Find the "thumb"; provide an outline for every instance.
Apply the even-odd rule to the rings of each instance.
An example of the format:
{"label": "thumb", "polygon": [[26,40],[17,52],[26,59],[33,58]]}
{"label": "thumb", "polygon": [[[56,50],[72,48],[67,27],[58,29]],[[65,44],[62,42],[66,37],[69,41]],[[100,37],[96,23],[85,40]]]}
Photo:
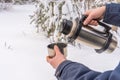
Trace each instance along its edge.
{"label": "thumb", "polygon": [[54,50],[56,54],[57,55],[61,54],[59,47],[56,45],[54,46]]}

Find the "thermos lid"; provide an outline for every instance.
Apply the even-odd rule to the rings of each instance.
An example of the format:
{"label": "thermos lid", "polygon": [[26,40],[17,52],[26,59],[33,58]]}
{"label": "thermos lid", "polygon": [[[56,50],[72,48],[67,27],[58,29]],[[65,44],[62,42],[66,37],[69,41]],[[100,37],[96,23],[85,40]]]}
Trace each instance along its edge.
{"label": "thermos lid", "polygon": [[72,28],[72,24],[73,25],[72,21],[65,19],[63,19],[60,30],[60,32],[66,35],[68,35],[70,32]]}

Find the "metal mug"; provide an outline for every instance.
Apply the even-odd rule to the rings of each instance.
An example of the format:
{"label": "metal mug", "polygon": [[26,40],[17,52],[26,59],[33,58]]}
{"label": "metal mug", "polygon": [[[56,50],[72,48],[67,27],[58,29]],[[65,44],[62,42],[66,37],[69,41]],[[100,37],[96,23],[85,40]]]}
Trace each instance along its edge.
{"label": "metal mug", "polygon": [[47,46],[48,50],[48,53],[49,57],[54,57],[56,53],[55,54],[54,47],[56,45],[57,45],[61,53],[66,57],[67,57],[67,44],[65,43],[52,43]]}

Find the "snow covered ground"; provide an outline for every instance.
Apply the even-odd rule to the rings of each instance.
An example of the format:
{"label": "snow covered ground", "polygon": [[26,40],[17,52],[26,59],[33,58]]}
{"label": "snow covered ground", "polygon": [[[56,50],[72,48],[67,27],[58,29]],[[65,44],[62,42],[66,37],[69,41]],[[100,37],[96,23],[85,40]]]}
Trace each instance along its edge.
{"label": "snow covered ground", "polygon": [[[33,12],[35,8],[33,5],[21,5],[23,6],[18,5],[14,5],[12,9],[5,11],[1,11],[0,14],[0,80],[56,80],[56,78],[54,76],[54,71],[55,71],[46,61],[47,51],[47,47],[46,47],[49,43],[49,41],[44,35],[42,32],[38,33],[36,33],[36,30],[34,26],[30,24],[31,19],[30,21],[29,15],[33,14]],[[94,70],[99,71],[104,71],[113,69],[118,65],[120,58],[120,49],[118,48],[111,54],[105,54],[107,53],[99,54],[95,53],[95,52],[93,49],[89,48],[83,46],[81,49],[68,45],[68,56],[67,58],[73,61],[79,62],[84,64]]]}

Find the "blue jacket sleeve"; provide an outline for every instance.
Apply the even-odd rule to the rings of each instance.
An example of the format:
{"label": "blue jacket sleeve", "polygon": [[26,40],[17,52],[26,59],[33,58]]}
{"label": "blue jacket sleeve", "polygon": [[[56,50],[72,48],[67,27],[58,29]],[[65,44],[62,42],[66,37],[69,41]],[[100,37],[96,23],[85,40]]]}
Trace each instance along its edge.
{"label": "blue jacket sleeve", "polygon": [[55,76],[56,76],[58,80],[120,80],[120,63],[118,66],[115,70],[111,71],[107,71],[103,73],[94,71],[79,63],[74,62],[66,60],[67,61],[65,61],[59,65],[59,66],[56,71]]}
{"label": "blue jacket sleeve", "polygon": [[103,20],[105,22],[109,24],[116,25],[116,26],[120,26],[120,4],[112,3],[110,4],[106,4],[106,9],[105,14]]}

